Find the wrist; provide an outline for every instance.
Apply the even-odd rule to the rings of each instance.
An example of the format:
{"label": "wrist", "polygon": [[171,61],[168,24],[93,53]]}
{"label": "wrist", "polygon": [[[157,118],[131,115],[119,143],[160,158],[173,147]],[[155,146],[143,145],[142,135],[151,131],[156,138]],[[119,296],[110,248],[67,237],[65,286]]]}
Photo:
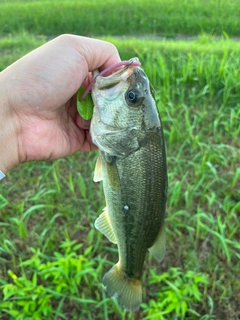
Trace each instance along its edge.
{"label": "wrist", "polygon": [[7,83],[7,79],[4,79],[4,72],[0,72],[0,98],[1,96],[0,103],[0,169],[5,175],[9,171],[19,163],[18,150],[18,138],[16,122],[16,116],[10,106],[8,96]]}

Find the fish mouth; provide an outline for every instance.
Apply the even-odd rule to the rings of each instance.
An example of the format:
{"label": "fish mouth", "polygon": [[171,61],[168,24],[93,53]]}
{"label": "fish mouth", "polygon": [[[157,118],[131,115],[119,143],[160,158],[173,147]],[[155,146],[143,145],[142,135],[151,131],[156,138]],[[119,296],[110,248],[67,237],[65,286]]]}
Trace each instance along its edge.
{"label": "fish mouth", "polygon": [[[111,82],[112,77],[118,75],[127,69],[128,69],[130,65],[131,67],[135,66],[139,67],[141,64],[138,58],[133,58],[127,61],[122,61],[111,66],[100,72],[97,68],[93,73],[93,79],[86,89],[81,98],[80,97],[80,101],[84,100],[84,99],[91,90],[93,87],[93,89],[100,88],[101,90],[101,83],[104,82]],[[97,78],[102,79],[102,78],[107,79],[107,81],[103,80],[99,80],[98,82],[99,86],[95,86],[95,84],[97,80]],[[124,65],[125,67],[114,73],[112,71],[119,67],[123,67]],[[114,85],[123,79],[122,78],[121,76],[120,80],[113,81],[113,85]],[[110,72],[112,72],[111,76],[107,76],[103,77],[102,76],[107,74]],[[106,88],[111,87],[111,85],[107,85]]]}
{"label": "fish mouth", "polygon": [[122,82],[127,81],[135,72],[135,71],[139,69],[139,66],[131,66],[131,64],[125,66],[108,76],[99,76],[101,75],[94,74],[95,77],[96,75],[96,82],[94,86],[96,86],[97,89],[101,90],[105,90],[113,87],[119,83]]}

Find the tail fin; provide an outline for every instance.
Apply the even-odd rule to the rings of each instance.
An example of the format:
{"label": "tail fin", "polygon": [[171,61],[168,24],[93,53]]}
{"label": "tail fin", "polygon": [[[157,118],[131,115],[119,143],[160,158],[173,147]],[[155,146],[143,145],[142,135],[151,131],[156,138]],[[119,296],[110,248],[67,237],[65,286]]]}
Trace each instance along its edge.
{"label": "tail fin", "polygon": [[107,292],[112,298],[117,298],[120,305],[127,310],[132,312],[138,310],[142,301],[142,288],[141,279],[132,279],[125,276],[120,267],[119,263],[114,265],[110,271],[105,274],[103,278],[103,284],[106,286]]}

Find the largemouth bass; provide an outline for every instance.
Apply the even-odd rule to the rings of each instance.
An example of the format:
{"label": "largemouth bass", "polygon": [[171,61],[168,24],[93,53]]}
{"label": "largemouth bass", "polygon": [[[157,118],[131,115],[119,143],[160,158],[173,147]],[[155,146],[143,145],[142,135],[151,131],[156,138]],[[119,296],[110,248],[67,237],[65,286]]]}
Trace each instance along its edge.
{"label": "largemouth bass", "polygon": [[107,238],[118,246],[119,260],[108,273],[104,275],[103,282],[109,295],[118,299],[120,305],[131,312],[139,309],[142,299],[142,286],[141,279],[143,271],[143,263],[148,249],[159,262],[163,259],[165,252],[165,239],[164,222],[167,187],[167,172],[165,148],[162,125],[150,84],[146,75],[140,67],[129,65],[106,77],[98,76],[92,90],[92,96],[94,104],[94,111],[90,131],[92,139],[99,149],[99,157],[97,161],[94,176],[94,181],[103,181],[104,192],[106,200],[106,207],[95,223],[95,227],[104,234]]}

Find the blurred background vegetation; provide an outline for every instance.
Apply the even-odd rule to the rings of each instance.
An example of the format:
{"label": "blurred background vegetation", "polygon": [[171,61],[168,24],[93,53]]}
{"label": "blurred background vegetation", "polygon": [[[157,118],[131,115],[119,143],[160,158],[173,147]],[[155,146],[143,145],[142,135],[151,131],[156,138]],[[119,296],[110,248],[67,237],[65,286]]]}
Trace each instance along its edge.
{"label": "blurred background vegetation", "polygon": [[139,312],[132,314],[122,310],[116,301],[106,296],[101,281],[103,275],[117,260],[117,248],[93,228],[93,224],[105,205],[101,184],[94,184],[92,180],[97,152],[87,154],[79,153],[67,158],[52,162],[32,162],[17,167],[10,172],[0,185],[0,319],[105,319],[168,319],[226,319],[233,320],[240,319],[240,285],[238,280],[240,271],[240,71],[240,10],[239,1],[206,0],[182,1],[170,0],[94,1],[24,1],[0,0],[0,70],[30,51],[62,33],[71,33],[100,38],[110,41],[116,45],[123,60],[138,56],[156,92],[156,98],[163,123],[167,149],[169,184],[166,225],[167,229],[167,250],[165,258],[161,264],[155,262],[151,256],[147,256],[143,281],[143,303]]}

